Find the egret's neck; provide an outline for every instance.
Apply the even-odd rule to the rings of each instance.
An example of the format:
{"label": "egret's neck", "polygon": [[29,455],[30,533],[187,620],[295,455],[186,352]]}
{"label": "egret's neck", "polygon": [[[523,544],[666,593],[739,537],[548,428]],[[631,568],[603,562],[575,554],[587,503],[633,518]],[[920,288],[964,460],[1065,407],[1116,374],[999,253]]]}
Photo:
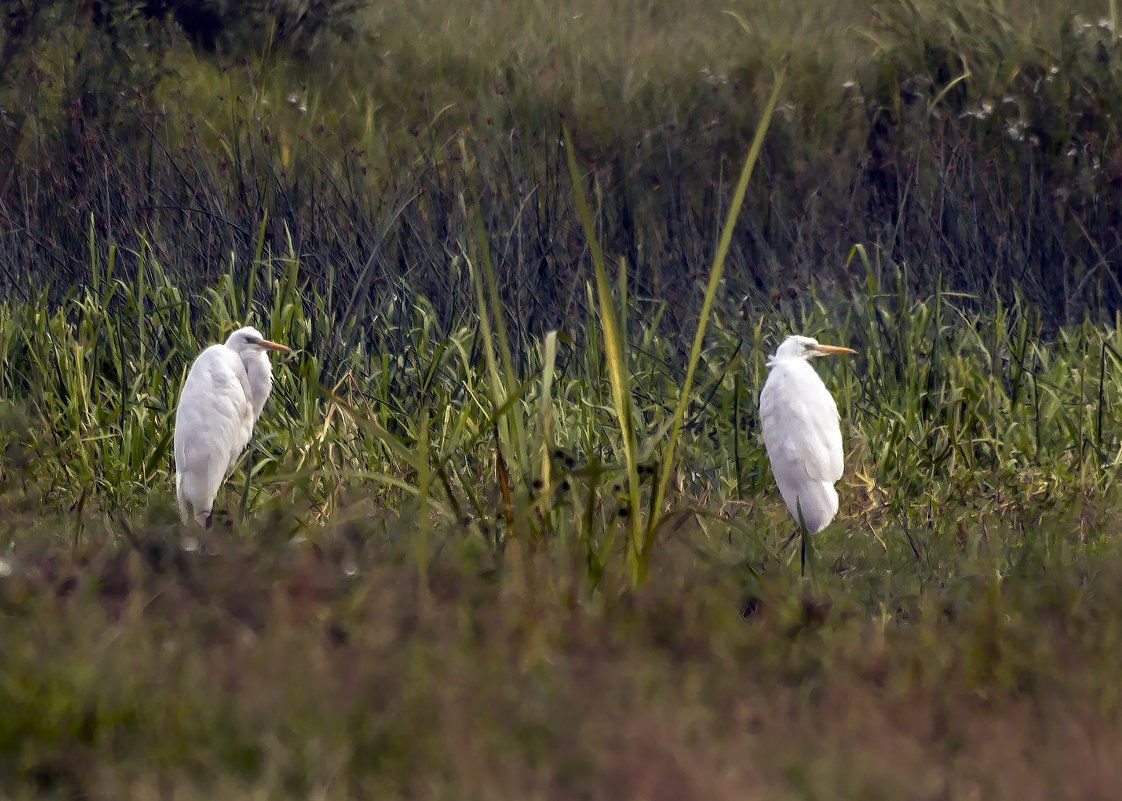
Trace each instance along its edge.
{"label": "egret's neck", "polygon": [[801,357],[781,356],[773,355],[768,357],[766,364],[767,369],[782,365],[793,365],[801,363],[809,365],[809,359]]}
{"label": "egret's neck", "polygon": [[246,351],[241,354],[241,358],[246,371],[251,392],[250,398],[255,420],[260,416],[266,401],[271,391],[272,383],[272,370],[271,363],[267,355],[260,351]]}

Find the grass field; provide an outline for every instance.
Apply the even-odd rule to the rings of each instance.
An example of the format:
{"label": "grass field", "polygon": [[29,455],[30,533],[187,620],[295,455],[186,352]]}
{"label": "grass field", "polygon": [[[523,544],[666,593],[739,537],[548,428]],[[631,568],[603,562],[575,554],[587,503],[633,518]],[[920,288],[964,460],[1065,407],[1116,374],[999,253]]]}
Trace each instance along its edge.
{"label": "grass field", "polygon": [[[65,798],[1015,799],[1111,798],[1121,774],[1122,560],[1120,498],[1122,355],[1114,208],[1118,55],[1113,8],[1087,4],[1083,17],[1011,4],[920,3],[726,7],[644,3],[552,5],[531,1],[464,6],[389,2],[357,11],[357,40],[322,38],[270,59],[206,53],[132,15],[112,40],[57,6],[5,35],[0,71],[25,77],[0,93],[6,126],[0,189],[0,799]],[[197,352],[244,323],[291,347],[247,453],[220,493],[212,531],[182,527],[174,507],[171,425],[182,379]],[[856,349],[858,356],[816,365],[838,403],[847,453],[838,518],[814,540],[807,578],[759,436],[757,406],[767,355],[792,331]]]}

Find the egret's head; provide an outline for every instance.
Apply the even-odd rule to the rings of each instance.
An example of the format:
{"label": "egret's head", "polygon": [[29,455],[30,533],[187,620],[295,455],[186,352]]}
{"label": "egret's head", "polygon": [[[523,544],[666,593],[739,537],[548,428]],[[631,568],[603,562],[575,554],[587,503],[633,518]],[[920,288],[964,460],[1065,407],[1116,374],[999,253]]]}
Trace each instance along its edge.
{"label": "egret's head", "polygon": [[252,327],[244,327],[232,333],[225,342],[226,347],[240,354],[246,351],[255,351],[272,350],[284,353],[291,353],[290,349],[283,345],[264,339],[260,331]]}
{"label": "egret's head", "polygon": [[790,360],[806,360],[812,358],[835,354],[853,354],[857,352],[849,348],[819,344],[817,340],[806,336],[792,335],[787,338],[778,348],[775,353],[768,361],[768,366],[778,362]]}

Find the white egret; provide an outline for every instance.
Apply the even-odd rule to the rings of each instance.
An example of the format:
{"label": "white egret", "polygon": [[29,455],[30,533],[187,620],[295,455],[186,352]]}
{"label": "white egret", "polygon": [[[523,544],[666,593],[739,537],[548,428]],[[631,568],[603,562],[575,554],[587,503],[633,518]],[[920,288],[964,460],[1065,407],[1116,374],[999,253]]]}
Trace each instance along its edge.
{"label": "white egret", "polygon": [[265,339],[256,328],[244,327],[231,334],[224,344],[214,344],[205,349],[192,364],[181,393],[176,413],[174,436],[174,454],[176,466],[176,491],[181,517],[186,524],[192,516],[201,526],[210,527],[213,502],[222,482],[247,444],[272,388],[272,365],[265,350],[292,353],[286,346]]}
{"label": "white egret", "polygon": [[839,499],[833,485],[843,473],[843,449],[838,410],[834,400],[821,379],[808,362],[811,358],[834,354],[855,354],[853,349],[819,344],[815,339],[801,336],[789,336],[768,360],[769,374],[760,396],[760,412],[764,442],[773,474],[791,515],[813,533],[825,528],[837,512]]}

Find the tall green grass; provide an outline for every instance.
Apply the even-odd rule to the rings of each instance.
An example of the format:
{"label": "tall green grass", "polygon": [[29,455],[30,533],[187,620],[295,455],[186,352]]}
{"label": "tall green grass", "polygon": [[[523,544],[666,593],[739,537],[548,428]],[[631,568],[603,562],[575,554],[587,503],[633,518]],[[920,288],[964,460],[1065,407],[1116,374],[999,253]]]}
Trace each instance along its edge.
{"label": "tall green grass", "polygon": [[[338,341],[339,319],[316,285],[299,278],[299,256],[263,249],[244,280],[232,269],[194,306],[148,248],[91,265],[98,279],[56,307],[41,298],[0,303],[0,390],[19,421],[4,433],[10,447],[28,455],[18,473],[20,492],[62,513],[71,536],[79,539],[89,522],[172,508],[171,430],[177,393],[193,355],[241,323],[255,324],[297,352],[277,364],[276,388],[245,457],[222,491],[218,505],[234,522],[269,515],[290,535],[312,536],[333,522],[368,515],[399,516],[423,528],[421,540],[439,542],[454,531],[500,554],[511,541],[570,541],[584,556],[590,576],[619,568],[640,577],[651,551],[688,519],[717,538],[734,537],[765,567],[790,524],[774,490],[756,427],[756,407],[765,356],[793,330],[850,345],[861,355],[823,375],[841,411],[847,452],[837,529],[848,539],[871,537],[888,551],[921,560],[964,530],[1026,510],[1069,508],[1116,497],[1122,430],[1114,410],[1122,395],[1121,329],[1084,324],[1043,339],[1038,314],[1019,302],[980,313],[973,298],[946,292],[914,298],[904,268],[852,252],[867,274],[866,295],[847,298],[812,291],[799,315],[740,322],[726,299],[717,298],[708,336],[699,340],[692,383],[680,358],[685,342],[662,318],[631,313],[613,328],[604,321],[635,303],[620,283],[604,285],[606,305],[574,327],[544,335],[515,356],[486,260],[462,256],[478,287],[478,308],[462,310],[449,328],[422,298],[391,310],[350,343]],[[117,278],[120,259],[136,259],[136,281]],[[32,531],[11,531],[9,544],[35,537]],[[674,489],[659,503],[658,481]]]}

